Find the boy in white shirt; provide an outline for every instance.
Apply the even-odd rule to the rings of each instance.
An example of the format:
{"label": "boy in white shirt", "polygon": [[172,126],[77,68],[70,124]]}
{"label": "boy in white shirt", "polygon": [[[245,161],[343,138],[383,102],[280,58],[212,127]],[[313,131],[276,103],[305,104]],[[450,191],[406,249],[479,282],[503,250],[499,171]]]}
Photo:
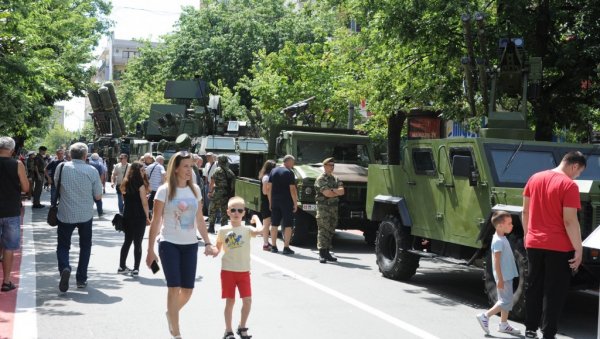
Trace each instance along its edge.
{"label": "boy in white shirt", "polygon": [[217,237],[217,254],[223,249],[221,277],[222,293],[222,298],[226,299],[225,312],[225,321],[226,329],[223,339],[235,339],[232,327],[233,308],[235,303],[235,291],[237,286],[243,304],[241,311],[241,319],[236,333],[243,339],[250,339],[246,325],[251,306],[250,256],[250,242],[252,238],[261,233],[263,227],[261,222],[257,215],[253,215],[251,223],[256,224],[256,228],[243,224],[243,220],[245,213],[245,202],[243,198],[235,196],[228,201],[228,206],[227,213],[230,220],[230,224],[220,228]]}

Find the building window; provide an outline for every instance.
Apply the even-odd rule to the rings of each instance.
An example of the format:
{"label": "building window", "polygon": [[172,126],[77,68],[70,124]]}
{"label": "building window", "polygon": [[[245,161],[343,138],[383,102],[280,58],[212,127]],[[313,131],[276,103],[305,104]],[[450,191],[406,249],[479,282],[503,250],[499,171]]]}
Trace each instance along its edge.
{"label": "building window", "polygon": [[124,59],[128,59],[133,58],[138,56],[138,52],[136,51],[124,51],[122,52],[122,56]]}

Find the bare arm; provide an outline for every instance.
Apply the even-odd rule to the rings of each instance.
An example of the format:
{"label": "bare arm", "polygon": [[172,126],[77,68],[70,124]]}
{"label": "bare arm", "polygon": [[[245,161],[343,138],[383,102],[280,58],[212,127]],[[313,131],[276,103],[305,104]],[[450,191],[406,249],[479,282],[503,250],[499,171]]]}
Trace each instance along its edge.
{"label": "bare arm", "polygon": [[162,221],[163,216],[164,202],[159,200],[155,200],[154,203],[153,214],[149,232],[148,241],[148,247],[146,259],[146,263],[149,268],[154,260],[159,261],[159,260],[154,250],[154,245],[159,232]]}
{"label": "bare arm", "polygon": [[269,194],[269,190],[270,192],[271,187],[269,183],[266,183],[262,185],[262,192],[263,194],[268,196]]}
{"label": "bare arm", "polygon": [[293,202],[293,212],[296,212],[298,207],[297,204],[298,196],[297,189],[296,185],[290,185],[290,192]]}
{"label": "bare arm", "polygon": [[271,209],[272,203],[272,183],[268,182],[266,186],[267,186],[267,195],[269,203],[269,209]]}
{"label": "bare arm", "polygon": [[29,180],[28,180],[26,172],[25,167],[21,161],[18,161],[18,174],[19,180],[21,187],[21,192],[29,192]]}
{"label": "bare arm", "polygon": [[530,198],[525,196],[523,198],[523,202],[522,221],[521,219],[523,231],[524,236],[525,238],[528,232],[529,208],[530,204]]}
{"label": "bare arm", "polygon": [[209,186],[208,194],[211,198],[214,192],[215,181],[214,177],[212,177]]}
{"label": "bare arm", "polygon": [[117,172],[116,165],[112,172],[111,178],[111,182],[113,186],[113,188],[116,183]]}
{"label": "bare arm", "polygon": [[565,226],[566,231],[569,238],[575,250],[574,258],[570,260],[570,266],[573,270],[577,270],[577,269],[581,263],[582,257],[582,241],[581,237],[580,226],[577,216],[577,209],[569,207],[563,207],[563,219]]}
{"label": "bare arm", "polygon": [[500,289],[504,289],[504,280],[502,275],[501,266],[501,256],[502,252],[494,252],[493,254],[495,259],[494,264],[494,268],[498,282],[497,283],[497,288]]}
{"label": "bare arm", "polygon": [[149,218],[149,208],[147,198],[147,191],[145,187],[146,186],[140,186],[139,190],[139,194],[142,204],[143,208],[146,218],[146,223],[148,226],[151,222]]}
{"label": "bare arm", "polygon": [[263,225],[257,214],[253,215],[250,222],[256,225],[255,229],[251,231],[252,235],[254,236],[262,234],[263,229]]}
{"label": "bare arm", "polygon": [[330,198],[336,197],[338,196],[337,189],[327,188],[323,188],[322,190],[321,188],[321,192],[325,197]]}

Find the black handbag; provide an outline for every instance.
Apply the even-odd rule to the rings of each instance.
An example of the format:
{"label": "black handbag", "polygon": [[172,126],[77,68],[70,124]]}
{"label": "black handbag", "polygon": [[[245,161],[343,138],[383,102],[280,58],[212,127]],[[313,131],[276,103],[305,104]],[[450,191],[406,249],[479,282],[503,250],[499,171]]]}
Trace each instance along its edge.
{"label": "black handbag", "polygon": [[116,231],[121,232],[123,231],[123,216],[120,214],[118,213],[113,217],[112,222],[113,226],[114,226]]}
{"label": "black handbag", "polygon": [[60,197],[60,188],[62,172],[63,164],[61,164],[59,171],[59,179],[57,185],[57,193],[56,191],[57,196],[56,205],[50,207],[48,211],[47,220],[47,222],[49,225],[54,227],[58,225],[58,219],[57,215],[58,211],[58,205]]}

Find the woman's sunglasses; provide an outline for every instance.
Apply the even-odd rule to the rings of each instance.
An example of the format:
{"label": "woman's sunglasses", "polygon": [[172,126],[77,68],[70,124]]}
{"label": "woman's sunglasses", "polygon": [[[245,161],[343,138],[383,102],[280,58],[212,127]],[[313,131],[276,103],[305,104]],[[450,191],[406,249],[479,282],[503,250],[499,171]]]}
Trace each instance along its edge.
{"label": "woman's sunglasses", "polygon": [[237,208],[239,209],[233,208],[232,207],[229,211],[232,213],[235,213],[236,212],[241,214],[242,213],[245,211],[243,208]]}

